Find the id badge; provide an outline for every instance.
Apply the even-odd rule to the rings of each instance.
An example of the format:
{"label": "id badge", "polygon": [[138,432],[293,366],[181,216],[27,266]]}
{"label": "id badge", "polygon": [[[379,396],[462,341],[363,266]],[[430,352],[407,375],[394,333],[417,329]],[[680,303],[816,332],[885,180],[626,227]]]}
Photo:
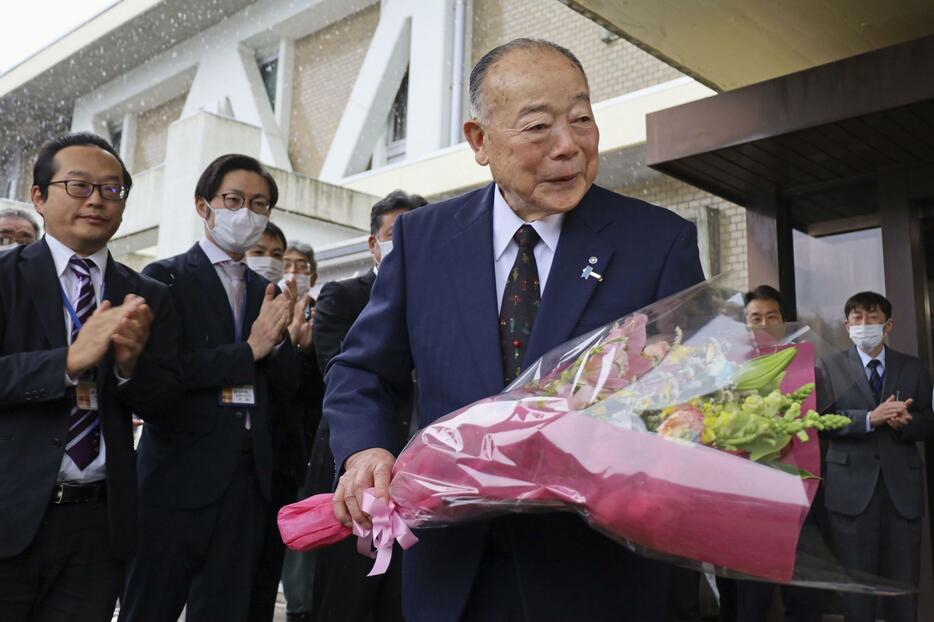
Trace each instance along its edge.
{"label": "id badge", "polygon": [[255,395],[253,385],[243,385],[241,386],[227,387],[220,390],[219,399],[220,406],[251,406],[255,405]]}
{"label": "id badge", "polygon": [[95,411],[99,410],[97,387],[95,382],[87,380],[81,380],[75,388],[76,394],[76,405],[80,410]]}

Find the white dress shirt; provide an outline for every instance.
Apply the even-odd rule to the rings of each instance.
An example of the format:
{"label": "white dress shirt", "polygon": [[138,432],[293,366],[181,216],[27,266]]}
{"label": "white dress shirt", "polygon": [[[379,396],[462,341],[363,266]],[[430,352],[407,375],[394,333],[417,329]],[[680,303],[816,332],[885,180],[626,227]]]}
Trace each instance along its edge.
{"label": "white dress shirt", "polygon": [[[79,255],[46,232],[45,238],[51,252],[53,261],[62,289],[74,307],[80,295],[80,282],[69,265],[69,261],[74,255],[91,260],[95,267],[90,269],[90,276],[98,307],[102,301],[104,277],[107,265],[108,251],[106,247],[87,257]],[[102,480],[105,476],[106,453],[103,433],[101,430],[99,455],[82,471],[69,456],[65,452],[58,474],[57,482],[89,483]],[[65,321],[67,343],[71,344],[72,320],[63,303],[62,310]],[[76,386],[75,380],[68,377],[66,372],[65,386]]]}
{"label": "white dress shirt", "polygon": [[[880,364],[876,369],[880,377],[884,377],[885,367],[885,360],[886,350],[884,346],[880,353],[875,357],[871,357],[857,347],[856,349],[862,363],[865,374],[868,382],[871,375],[871,371],[868,366],[869,362],[872,360],[878,360]],[[870,422],[870,411],[867,411],[866,420],[866,431],[872,431],[873,429]]]}
{"label": "white dress shirt", "polygon": [[501,307],[503,297],[509,274],[515,262],[519,247],[513,236],[522,225],[529,224],[535,229],[541,239],[534,248],[533,252],[536,262],[540,286],[540,296],[544,295],[547,280],[560,236],[564,214],[555,214],[527,224],[508,206],[497,184],[494,191],[493,208],[493,246],[498,312]]}

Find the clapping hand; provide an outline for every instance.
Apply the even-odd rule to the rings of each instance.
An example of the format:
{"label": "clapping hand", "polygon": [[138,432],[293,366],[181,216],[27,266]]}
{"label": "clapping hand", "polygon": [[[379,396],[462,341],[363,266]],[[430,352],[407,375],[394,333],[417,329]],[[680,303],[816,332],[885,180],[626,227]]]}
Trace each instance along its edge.
{"label": "clapping hand", "polygon": [[282,339],[291,321],[294,301],[294,288],[287,288],[277,297],[274,284],[268,284],[266,290],[259,314],[253,323],[247,342],[252,351],[254,361],[267,357]]}
{"label": "clapping hand", "polygon": [[[72,378],[78,378],[82,373],[98,364],[104,356],[113,341],[118,364],[129,370],[131,375],[140,352],[145,345],[152,316],[143,298],[130,293],[122,304],[114,308],[109,301],[103,301],[81,328],[72,344],[68,348],[66,358],[66,373]],[[126,370],[118,368],[121,373]]]}
{"label": "clapping hand", "polygon": [[307,293],[296,300],[292,315],[292,320],[288,328],[293,343],[300,350],[306,351],[311,347],[312,341],[312,334],[315,310],[312,306],[310,310],[310,316],[308,320],[305,319],[305,310],[311,303],[311,295]]}

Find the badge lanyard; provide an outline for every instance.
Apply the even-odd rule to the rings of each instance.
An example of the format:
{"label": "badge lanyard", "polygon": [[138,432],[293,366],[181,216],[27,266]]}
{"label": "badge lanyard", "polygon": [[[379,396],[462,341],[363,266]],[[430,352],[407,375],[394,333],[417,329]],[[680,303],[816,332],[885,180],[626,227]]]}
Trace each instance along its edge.
{"label": "badge lanyard", "polygon": [[[83,324],[78,317],[76,312],[60,281],[59,282],[59,287],[64,307],[71,319],[72,323],[72,332],[80,331],[83,325]],[[104,285],[102,282],[101,289],[101,295],[100,300],[104,300]],[[99,307],[99,302],[95,300],[96,303]],[[93,280],[91,286],[93,291]]]}

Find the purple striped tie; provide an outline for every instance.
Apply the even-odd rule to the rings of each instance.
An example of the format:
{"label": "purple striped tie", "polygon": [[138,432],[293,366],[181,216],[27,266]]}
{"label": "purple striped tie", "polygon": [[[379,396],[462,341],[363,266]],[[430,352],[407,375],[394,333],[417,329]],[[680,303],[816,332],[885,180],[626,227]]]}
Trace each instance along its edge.
{"label": "purple striped tie", "polygon": [[[67,437],[66,452],[79,469],[83,470],[98,456],[100,449],[100,418],[97,410],[82,410],[75,405],[71,412],[70,424]],[[97,266],[91,261],[73,256],[69,261],[69,266],[78,280],[79,288],[78,298],[73,305],[77,318],[82,326],[90,317],[96,308],[96,298],[91,278],[91,269]],[[71,343],[78,337],[79,327],[72,321]]]}

